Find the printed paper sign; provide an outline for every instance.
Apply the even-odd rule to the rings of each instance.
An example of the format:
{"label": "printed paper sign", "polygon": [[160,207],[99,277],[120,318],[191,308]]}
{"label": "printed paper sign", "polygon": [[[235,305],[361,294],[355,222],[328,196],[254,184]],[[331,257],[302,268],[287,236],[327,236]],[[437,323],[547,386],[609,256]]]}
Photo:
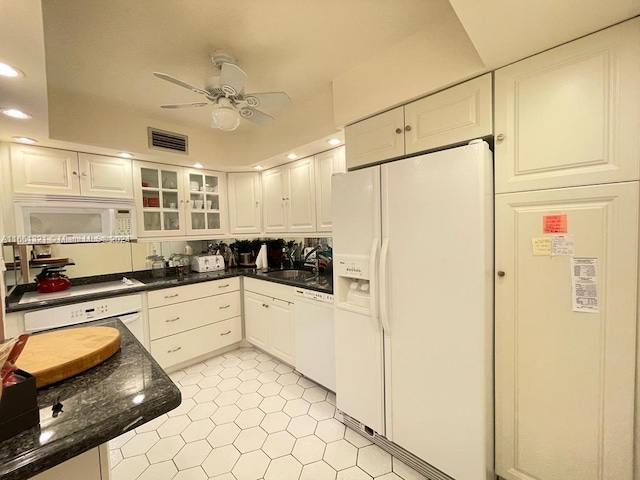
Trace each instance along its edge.
{"label": "printed paper sign", "polygon": [[565,235],[555,235],[551,237],[551,256],[574,256],[574,234],[567,234]]}
{"label": "printed paper sign", "polygon": [[563,233],[567,233],[567,215],[543,215],[543,233],[546,234]]}
{"label": "printed paper sign", "polygon": [[571,259],[572,296],[573,311],[589,313],[599,313],[597,258],[575,257]]}
{"label": "printed paper sign", "polygon": [[531,238],[532,244],[532,252],[534,256],[551,256],[552,247],[552,237],[541,237],[537,238]]}

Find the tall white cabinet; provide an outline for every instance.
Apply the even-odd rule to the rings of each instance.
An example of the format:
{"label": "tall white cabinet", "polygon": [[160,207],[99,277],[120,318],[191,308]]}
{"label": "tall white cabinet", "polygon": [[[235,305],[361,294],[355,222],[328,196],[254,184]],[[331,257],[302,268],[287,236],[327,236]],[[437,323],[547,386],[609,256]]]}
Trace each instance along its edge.
{"label": "tall white cabinet", "polygon": [[227,178],[229,190],[229,216],[230,232],[233,234],[247,234],[260,233],[262,230],[262,207],[260,173],[229,173]]}
{"label": "tall white cabinet", "polygon": [[315,155],[315,170],[316,202],[316,230],[319,232],[330,232],[332,229],[332,199],[331,178],[334,173],[340,173],[346,171],[344,146]]}
{"label": "tall white cabinet", "polygon": [[496,72],[495,230],[496,354],[496,473],[507,480],[633,480],[636,384],[638,273],[638,128],[640,117],[640,21],[636,19],[518,62]]}

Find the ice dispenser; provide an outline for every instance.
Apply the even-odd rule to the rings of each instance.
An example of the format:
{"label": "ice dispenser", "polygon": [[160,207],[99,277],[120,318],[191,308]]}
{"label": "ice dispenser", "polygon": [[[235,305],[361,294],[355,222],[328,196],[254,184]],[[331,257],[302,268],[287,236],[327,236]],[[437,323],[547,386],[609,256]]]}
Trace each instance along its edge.
{"label": "ice dispenser", "polygon": [[370,308],[371,298],[371,290],[369,264],[369,258],[365,256],[353,256],[345,257],[343,256],[334,258],[334,268],[336,284],[334,286],[334,290],[337,306],[342,308],[364,313],[368,313]]}

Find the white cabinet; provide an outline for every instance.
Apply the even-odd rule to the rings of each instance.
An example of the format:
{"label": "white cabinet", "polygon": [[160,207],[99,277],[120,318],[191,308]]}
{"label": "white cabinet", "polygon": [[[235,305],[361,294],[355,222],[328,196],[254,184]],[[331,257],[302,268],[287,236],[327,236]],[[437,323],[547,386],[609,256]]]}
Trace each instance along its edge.
{"label": "white cabinet", "polygon": [[11,152],[13,191],[17,193],[66,195],[79,195],[91,197],[126,198],[133,198],[132,169],[131,160],[119,158],[38,147],[18,145],[11,145]]}
{"label": "white cabinet", "polygon": [[197,360],[219,349],[240,341],[242,337],[242,328],[239,283],[239,278],[231,278],[152,291],[148,293],[150,348],[151,354],[165,370]]}
{"label": "white cabinet", "polygon": [[317,155],[315,155],[315,178],[316,200],[316,230],[320,232],[332,231],[332,203],[331,177],[335,173],[345,172],[346,168],[345,163],[344,146],[340,147]]}
{"label": "white cabinet", "polygon": [[482,76],[413,102],[346,127],[346,162],[348,169],[361,166],[485,136],[492,135],[492,86],[491,73]]}
{"label": "white cabinet", "polygon": [[229,173],[228,178],[229,200],[229,215],[230,233],[237,234],[260,233],[262,230],[262,210],[260,173]]}
{"label": "white cabinet", "polygon": [[226,233],[225,181],[223,173],[194,169],[188,169],[175,166],[142,162],[134,162],[134,173],[135,196],[138,219],[138,234],[139,238],[189,235],[202,237]]}
{"label": "white cabinet", "polygon": [[245,278],[244,304],[245,308],[245,340],[295,367],[295,335],[292,297],[292,288],[260,280]]}
{"label": "white cabinet", "polygon": [[640,128],[640,90],[638,86],[640,75],[640,19],[635,19],[534,56],[495,71],[495,130],[496,134],[495,155],[495,189],[498,193],[636,180],[639,176],[640,144],[637,139]]}
{"label": "white cabinet", "polygon": [[313,156],[276,168],[262,172],[264,203],[264,230],[268,233],[282,233],[313,232],[316,228],[316,209],[314,163]]}
{"label": "white cabinet", "polygon": [[106,443],[99,446],[57,465],[46,471],[32,477],[32,480],[67,480],[71,479],[96,480],[109,480],[111,477],[109,469],[108,457],[109,455],[108,445]]}
{"label": "white cabinet", "polygon": [[[506,480],[633,480],[634,409],[636,366],[638,218],[638,182],[568,188],[496,195],[496,332],[495,336],[496,390],[496,472]],[[544,231],[565,231],[574,237],[575,258],[586,257],[597,260],[597,309],[575,312],[572,286],[572,258],[568,256],[551,256],[548,242],[555,236]]]}

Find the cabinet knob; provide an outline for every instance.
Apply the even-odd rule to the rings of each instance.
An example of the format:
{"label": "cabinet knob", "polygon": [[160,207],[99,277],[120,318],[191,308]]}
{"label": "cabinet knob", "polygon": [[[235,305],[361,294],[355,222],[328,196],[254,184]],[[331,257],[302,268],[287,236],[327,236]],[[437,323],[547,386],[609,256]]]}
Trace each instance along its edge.
{"label": "cabinet knob", "polygon": [[402,133],[402,129],[400,128],[396,128],[395,132],[396,134],[400,134]]}
{"label": "cabinet knob", "polygon": [[72,173],[74,176],[78,176],[78,172],[74,171],[72,171]]}
{"label": "cabinet knob", "polygon": [[498,134],[496,138],[499,141],[503,141],[505,137],[505,135],[503,134]]}
{"label": "cabinet knob", "polygon": [[86,171],[85,173],[84,171],[81,175],[82,177],[86,177],[87,175]]}
{"label": "cabinet knob", "polygon": [[497,270],[497,274],[499,277],[503,277],[505,276],[505,272],[501,270],[499,270],[498,272]]}
{"label": "cabinet knob", "polygon": [[406,125],[408,126],[405,126],[405,131],[407,132],[411,131],[412,127],[410,125]]}
{"label": "cabinet knob", "polygon": [[265,308],[269,308],[269,305],[264,303],[261,305]]}

